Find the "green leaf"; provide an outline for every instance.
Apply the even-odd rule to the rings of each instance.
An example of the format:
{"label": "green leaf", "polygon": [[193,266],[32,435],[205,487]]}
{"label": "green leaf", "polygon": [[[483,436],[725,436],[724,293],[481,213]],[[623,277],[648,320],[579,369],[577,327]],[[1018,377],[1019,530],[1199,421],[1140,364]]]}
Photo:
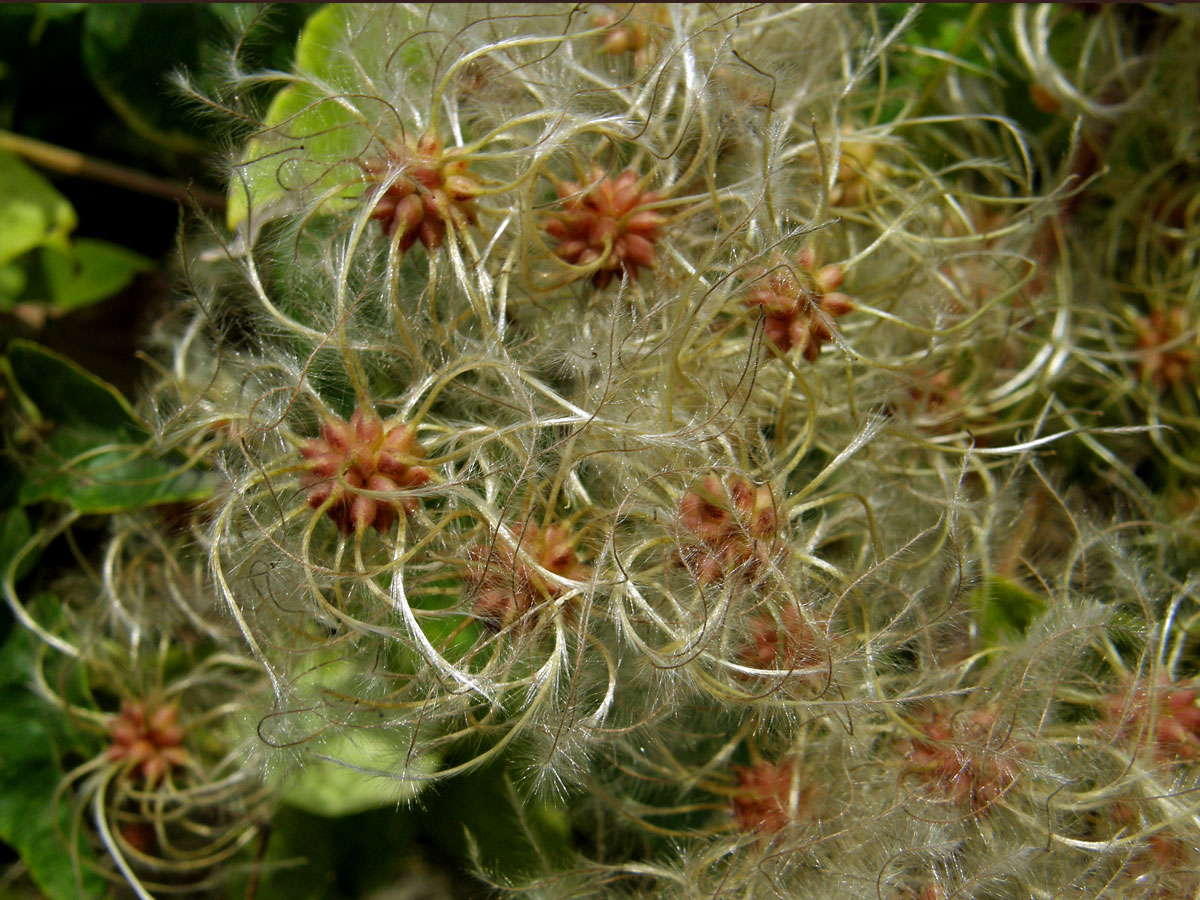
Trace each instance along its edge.
{"label": "green leaf", "polygon": [[69,310],[89,305],[112,296],[131,282],[137,273],[146,271],[153,266],[149,259],[116,244],[101,240],[81,238],[73,242],[72,253],[64,253],[57,249],[45,248],[41,251],[42,265],[50,291],[50,301],[58,307]]}
{"label": "green leaf", "polygon": [[34,25],[30,35],[30,44],[37,45],[40,41],[42,35],[49,24],[67,20],[82,13],[88,4],[84,3],[57,3],[36,3]]}
{"label": "green leaf", "polygon": [[212,144],[207,127],[170,88],[169,77],[181,67],[193,73],[202,70],[211,54],[210,48],[220,43],[227,32],[224,23],[204,4],[117,4],[89,4],[83,18],[82,59],[90,78],[112,108],[136,133],[172,151],[201,154]]}
{"label": "green leaf", "polygon": [[239,45],[239,57],[245,67],[288,71],[292,65],[296,42],[306,21],[322,8],[320,4],[298,3],[267,4],[259,3],[210,3],[207,8],[222,21],[231,34],[235,35]]}
{"label": "green leaf", "polygon": [[84,514],[111,514],[165,503],[194,502],[211,495],[211,487],[199,473],[191,470],[180,471],[151,456],[148,447],[107,442],[102,434],[57,432],[32,462],[19,495],[20,502],[26,505],[48,501],[63,503]]}
{"label": "green leaf", "polygon": [[91,852],[81,839],[72,852],[65,839],[71,828],[70,803],[52,803],[62,774],[56,761],[65,750],[85,747],[87,743],[54,708],[39,699],[23,685],[30,676],[38,640],[22,628],[15,628],[0,651],[0,837],[19,853],[37,884],[49,900],[77,900],[81,897],[99,898],[107,895],[106,882],[85,865],[79,867],[80,882],[77,886],[73,856],[90,861]]}
{"label": "green leaf", "polygon": [[57,354],[27,341],[12,341],[5,359],[11,379],[42,417],[49,434],[28,467],[17,497],[22,504],[50,501],[62,502],[83,513],[109,513],[163,503],[195,501],[208,495],[210,489],[200,474],[191,470],[179,471],[177,463],[153,456],[147,430],[118,391]]}
{"label": "green leaf", "polygon": [[[285,88],[276,95],[267,112],[266,124],[278,130],[248,142],[241,164],[235,170],[229,188],[227,226],[232,230],[246,220],[251,209],[258,215],[270,215],[274,208],[286,203],[289,195],[304,188],[318,194],[344,186],[338,197],[342,202],[360,195],[363,191],[359,167],[353,163],[330,166],[323,159],[351,159],[362,151],[364,141],[351,114],[329,98],[323,98],[311,85],[297,84]],[[336,199],[327,206],[327,211],[336,210],[338,203]]]}
{"label": "green leaf", "polygon": [[[390,767],[409,753],[411,735],[407,731],[351,729],[331,733],[309,747],[305,765],[298,776],[288,779],[284,800],[291,805],[316,815],[338,817],[373,809],[392,808],[416,796],[425,786],[425,781],[403,781],[389,777]],[[350,694],[362,672],[356,661],[328,653],[316,653],[300,682],[307,689]],[[437,771],[440,757],[431,753],[420,757],[408,767],[413,775],[426,775]]]}
{"label": "green leaf", "polygon": [[24,266],[19,263],[10,263],[0,266],[0,310],[11,309],[21,296],[25,289],[28,279]]}
{"label": "green leaf", "polygon": [[427,617],[422,619],[421,624],[422,630],[433,645],[437,647],[444,656],[456,663],[471,652],[477,650],[485,629],[481,622],[472,616],[453,615],[442,617]]}
{"label": "green leaf", "polygon": [[67,247],[67,236],[77,223],[76,215],[71,205],[46,179],[11,153],[0,149],[0,265],[6,264],[32,249],[43,246]]}
{"label": "green leaf", "polygon": [[16,340],[9,344],[7,355],[11,371],[21,391],[37,408],[42,415],[59,426],[100,430],[125,439],[136,439],[146,436],[146,430],[128,403],[116,388],[88,373],[66,358],[30,341]]}
{"label": "green leaf", "polygon": [[495,763],[443,783],[435,795],[422,799],[427,812],[422,827],[436,842],[455,855],[468,856],[496,877],[517,880],[540,871],[542,857],[563,864],[572,856],[572,840],[566,809],[560,804],[521,795],[503,764]]}
{"label": "green leaf", "polygon": [[[12,559],[32,539],[33,531],[29,518],[23,509],[16,507],[0,511],[0,578],[7,571]],[[36,554],[30,553],[18,565],[14,580],[19,581],[30,571],[37,558]]]}
{"label": "green leaf", "polygon": [[[421,42],[408,42],[394,59],[386,43],[391,35],[407,27],[416,33],[422,26],[415,14],[396,6],[383,11],[350,4],[331,4],[320,9],[307,21],[296,45],[295,62],[298,71],[324,84],[324,89],[302,79],[278,91],[266,112],[263,131],[246,145],[241,164],[236,168],[229,188],[228,227],[235,230],[253,210],[255,217],[270,217],[278,208],[286,208],[290,196],[302,190],[312,198],[330,193],[325,209],[331,213],[362,195],[361,169],[354,161],[367,149],[378,118],[386,112],[380,103],[358,96],[367,89],[359,68],[376,58],[405,73],[409,86],[429,83],[428,57]],[[357,57],[352,59],[343,49],[353,33]],[[372,40],[378,45],[372,53]]]}
{"label": "green leaf", "polygon": [[[285,802],[306,812],[327,817],[340,817],[373,809],[394,808],[419,793],[424,783],[399,780],[369,773],[382,771],[388,763],[404,754],[407,744],[394,736],[370,731],[341,732],[324,743],[318,753],[338,761],[321,759],[308,763],[283,797]],[[431,753],[417,759],[414,774],[431,774],[438,769],[438,758]]]}
{"label": "green leaf", "polygon": [[[423,847],[413,844],[414,833],[427,814],[417,810],[378,809],[336,819],[313,815],[284,804],[271,819],[271,835],[263,857],[256,896],[264,900],[361,900],[366,897],[383,896],[375,893],[403,873],[412,870],[414,858],[424,858]],[[248,896],[247,877],[241,872],[251,867],[249,863],[244,867],[235,867],[226,896],[229,900],[243,900]],[[415,899],[425,894],[404,894]]]}
{"label": "green leaf", "polygon": [[1047,609],[1045,600],[1015,582],[999,577],[991,577],[970,595],[969,601],[974,612],[977,631],[981,641],[986,646],[995,646],[1021,639],[1035,618]]}
{"label": "green leaf", "polygon": [[[8,688],[0,693],[0,838],[17,850],[34,879],[50,900],[76,900],[80,895],[77,888],[71,850],[65,839],[71,827],[69,806],[61,802],[54,806],[52,802],[61,774],[57,765],[52,732],[45,720],[55,712],[23,688]],[[94,872],[80,866],[80,878],[84,897],[97,898],[106,895],[105,882]],[[81,839],[74,852],[81,856],[89,855]]]}
{"label": "green leaf", "polygon": [[212,12],[225,23],[227,27],[239,31],[246,28],[260,13],[263,8],[263,4],[253,3],[243,3],[232,2],[228,3],[212,3]]}

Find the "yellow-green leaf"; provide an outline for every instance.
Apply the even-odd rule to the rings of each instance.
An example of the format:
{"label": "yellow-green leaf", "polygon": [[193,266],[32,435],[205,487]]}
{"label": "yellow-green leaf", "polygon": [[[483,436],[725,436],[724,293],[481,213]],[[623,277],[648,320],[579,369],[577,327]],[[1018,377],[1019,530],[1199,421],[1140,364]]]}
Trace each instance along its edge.
{"label": "yellow-green leaf", "polygon": [[[331,817],[348,815],[372,809],[394,807],[418,794],[425,782],[395,779],[385,773],[396,760],[403,758],[407,744],[394,736],[368,731],[342,731],[314,752],[319,756],[308,763],[284,795],[285,802],[309,813]],[[420,757],[409,768],[409,775],[427,775],[438,771],[438,756],[430,753]]]}
{"label": "yellow-green leaf", "polygon": [[66,836],[71,834],[71,805],[65,797],[54,798],[63,773],[58,761],[61,755],[80,748],[84,740],[67,719],[28,688],[39,643],[33,634],[17,625],[0,650],[0,838],[16,850],[48,900],[76,900],[80,897],[99,898],[106,896],[105,883],[95,871],[95,858],[81,839],[71,847]]}
{"label": "yellow-green leaf", "polygon": [[[295,60],[298,78],[277,92],[264,117],[264,128],[248,144],[230,179],[227,225],[234,230],[249,219],[253,223],[290,211],[293,205],[321,200],[323,212],[334,212],[352,202],[364,192],[360,168],[355,162],[368,148],[382,119],[392,116],[393,98],[370,96],[371,84],[364,81],[364,73],[382,84],[394,79],[395,72],[403,72],[406,85],[428,85],[430,58],[420,42],[407,42],[396,56],[391,43],[398,33],[416,33],[422,26],[417,14],[398,6],[381,8],[331,3],[308,19],[297,43]],[[382,71],[371,71],[372,65],[390,68],[392,78]],[[352,34],[355,53],[352,59],[347,49]]]}

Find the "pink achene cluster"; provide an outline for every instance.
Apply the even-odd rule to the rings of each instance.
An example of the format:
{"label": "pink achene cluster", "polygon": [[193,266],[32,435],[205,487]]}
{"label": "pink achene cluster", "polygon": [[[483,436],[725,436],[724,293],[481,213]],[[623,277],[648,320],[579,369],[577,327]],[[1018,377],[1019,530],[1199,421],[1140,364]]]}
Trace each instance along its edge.
{"label": "pink achene cluster", "polygon": [[950,371],[943,371],[930,375],[918,370],[913,373],[916,382],[909,390],[909,397],[918,409],[930,413],[943,411],[961,404],[964,392],[953,382]]}
{"label": "pink achene cluster", "polygon": [[733,818],[741,829],[748,832],[758,832],[768,835],[777,833],[792,823],[810,815],[816,795],[815,787],[808,783],[796,785],[799,766],[793,758],[785,757],[774,763],[760,761],[754,765],[736,767],[737,782],[732,805]]}
{"label": "pink achene cluster", "polygon": [[641,267],[653,268],[657,260],[655,245],[665,220],[659,212],[643,207],[663,199],[660,194],[642,190],[640,180],[635,172],[627,169],[614,179],[595,167],[586,186],[570,181],[558,183],[557,190],[563,209],[547,218],[543,227],[551,235],[560,240],[554,253],[569,263],[580,266],[597,265],[592,277],[597,288],[604,288],[616,277],[624,273],[635,280]]}
{"label": "pink achene cluster", "polygon": [[1184,340],[1187,330],[1183,308],[1176,307],[1168,310],[1156,309],[1149,315],[1136,319],[1137,349],[1141,354],[1138,366],[1141,377],[1148,380],[1161,389],[1196,381],[1196,365],[1200,357],[1194,340]]}
{"label": "pink achene cluster", "polygon": [[185,732],[178,724],[178,710],[175,704],[152,706],[142,702],[124,701],[120,712],[109,721],[107,731],[111,743],[106,754],[108,760],[125,764],[130,771],[138,773],[149,786],[155,784],[170,771],[187,763],[188,755],[183,745]]}
{"label": "pink achene cluster", "polygon": [[946,895],[937,880],[930,880],[919,888],[913,887],[902,888],[895,896],[895,900],[946,900]]}
{"label": "pink achene cluster", "polygon": [[[507,544],[497,541],[491,547],[477,547],[469,551],[471,562],[467,569],[466,580],[475,594],[474,609],[477,616],[489,627],[497,631],[515,624],[519,627],[529,624],[528,614],[540,604],[557,599],[563,592],[562,586],[547,579],[534,568],[528,565]],[[568,581],[585,581],[592,571],[578,560],[571,533],[563,525],[553,524],[541,529],[527,523],[520,528],[518,544],[535,562],[538,567]]]}
{"label": "pink achene cluster", "polygon": [[744,477],[731,474],[723,485],[717,474],[709,474],[697,487],[685,493],[680,502],[678,519],[681,525],[697,537],[698,543],[681,548],[680,557],[704,583],[718,582],[737,569],[751,575],[776,551],[777,518],[773,495],[767,485],[755,485]]}
{"label": "pink achene cluster", "polygon": [[750,639],[741,649],[740,655],[743,662],[747,665],[763,669],[788,669],[811,670],[826,667],[828,660],[824,651],[820,633],[804,619],[794,606],[786,605],[779,610],[779,621],[768,615],[759,615],[752,618],[749,623]]}
{"label": "pink achene cluster", "polygon": [[817,269],[814,251],[807,247],[795,256],[795,267],[780,265],[766,275],[758,274],[744,301],[749,308],[761,308],[765,321],[764,332],[773,352],[785,354],[798,347],[806,361],[814,362],[820,354],[823,343],[833,339],[832,321],[853,309],[851,298],[835,290],[844,283],[845,271],[841,265],[828,265]]}
{"label": "pink achene cluster", "polygon": [[445,153],[441,138],[428,132],[415,141],[411,139],[404,145],[390,147],[388,156],[368,159],[361,162],[362,168],[373,181],[382,181],[392,169],[401,168],[402,174],[386,188],[376,202],[370,217],[380,220],[384,233],[390,237],[398,232],[400,251],[407,251],[418,239],[430,252],[440,247],[446,237],[447,221],[455,230],[462,230],[469,224],[477,224],[476,198],[480,192],[480,185],[469,173],[469,159],[455,152]]}
{"label": "pink achene cluster", "polygon": [[[944,370],[933,374],[917,367],[907,376],[908,386],[894,406],[906,412],[916,426],[928,432],[944,434],[952,432],[965,426],[964,392],[955,382],[952,372]],[[987,434],[976,436],[977,443],[983,445],[987,440]],[[977,416],[973,421],[981,421]]]}
{"label": "pink achene cluster", "polygon": [[908,769],[923,778],[932,790],[977,813],[983,812],[1000,800],[1018,780],[1019,770],[1014,750],[991,746],[996,717],[991,711],[983,710],[953,716],[943,710],[936,710],[928,721],[919,726],[924,737],[903,739],[898,746],[907,759]]}
{"label": "pink achene cluster", "polygon": [[1193,760],[1200,758],[1200,707],[1197,703],[1200,693],[1196,687],[1178,687],[1165,682],[1157,688],[1136,682],[1122,692],[1106,698],[1104,707],[1110,721],[1115,724],[1120,732],[1127,735],[1141,735],[1148,731],[1152,734],[1156,752],[1162,760],[1182,759]]}
{"label": "pink achene cluster", "polygon": [[419,505],[415,497],[398,495],[428,483],[431,478],[430,470],[416,463],[425,456],[425,449],[416,441],[416,427],[410,423],[386,427],[377,415],[359,408],[348,423],[333,417],[321,426],[321,436],[307,441],[299,450],[308,465],[302,481],[308,490],[308,504],[315,509],[324,508],[343,534],[362,532],[369,526],[381,532],[391,528],[397,513],[413,514]]}
{"label": "pink achene cluster", "polygon": [[667,21],[658,4],[620,3],[607,5],[593,20],[594,27],[607,29],[600,40],[604,53],[614,56],[631,53],[636,67],[642,69],[648,63],[652,40],[652,27],[665,25]]}

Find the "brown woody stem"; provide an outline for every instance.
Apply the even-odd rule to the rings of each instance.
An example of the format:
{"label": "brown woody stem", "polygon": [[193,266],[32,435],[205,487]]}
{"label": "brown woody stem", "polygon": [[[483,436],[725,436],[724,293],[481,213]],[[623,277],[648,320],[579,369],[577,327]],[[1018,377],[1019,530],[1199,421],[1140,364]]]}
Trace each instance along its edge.
{"label": "brown woody stem", "polygon": [[219,211],[226,207],[225,197],[212,191],[157,177],[31,138],[0,130],[0,149],[14,153],[39,166],[65,174],[83,177],[147,195],[175,201],[190,200],[206,208]]}

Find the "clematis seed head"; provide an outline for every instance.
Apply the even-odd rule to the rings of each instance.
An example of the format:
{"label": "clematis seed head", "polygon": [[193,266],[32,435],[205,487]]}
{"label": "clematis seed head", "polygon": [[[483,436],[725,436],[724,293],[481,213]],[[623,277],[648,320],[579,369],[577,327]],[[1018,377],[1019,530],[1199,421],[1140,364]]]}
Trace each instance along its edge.
{"label": "clematis seed head", "polygon": [[[387,428],[377,415],[358,408],[348,423],[332,417],[321,426],[321,437],[309,439],[299,450],[307,462],[303,483],[308,490],[308,504],[315,509],[324,508],[343,534],[360,533],[370,526],[381,532],[391,528],[397,513],[413,514],[419,502],[413,496],[394,496],[430,482],[431,470],[417,464],[425,455],[425,449],[417,442],[413,424],[401,424]],[[377,497],[373,494],[387,494],[393,497]]]}
{"label": "clematis seed head", "polygon": [[598,288],[607,287],[614,278],[624,273],[632,280],[636,279],[640,268],[653,268],[657,261],[656,243],[666,219],[658,211],[643,208],[662,199],[660,194],[641,190],[639,177],[630,169],[613,178],[599,168],[594,168],[587,186],[568,181],[556,185],[563,210],[548,217],[542,225],[546,232],[560,241],[554,252],[565,261],[578,266],[594,265],[593,282]]}
{"label": "clematis seed head", "polygon": [[389,145],[387,156],[369,158],[360,163],[367,177],[374,182],[381,182],[396,168],[402,173],[376,197],[371,217],[380,221],[384,234],[390,237],[398,233],[400,252],[406,252],[418,239],[430,252],[441,246],[447,233],[447,223],[457,231],[478,223],[475,199],[482,189],[469,170],[469,160],[457,151],[445,151],[441,139],[428,133],[403,145]]}

